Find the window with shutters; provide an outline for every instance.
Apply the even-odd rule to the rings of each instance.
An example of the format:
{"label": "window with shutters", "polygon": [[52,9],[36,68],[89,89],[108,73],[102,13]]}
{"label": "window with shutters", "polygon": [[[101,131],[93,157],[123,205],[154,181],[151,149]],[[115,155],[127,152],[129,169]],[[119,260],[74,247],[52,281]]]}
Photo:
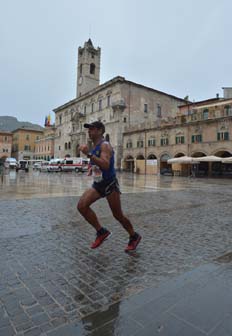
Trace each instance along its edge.
{"label": "window with shutters", "polygon": [[138,140],[137,143],[137,148],[142,148],[143,146],[143,140]]}
{"label": "window with shutters", "polygon": [[148,145],[149,147],[154,146],[156,146],[156,142],[155,139],[149,139],[148,141]]}
{"label": "window with shutters", "polygon": [[196,134],[198,135],[192,135],[192,143],[201,143],[202,141],[202,135],[200,134]]}
{"label": "window with shutters", "polygon": [[217,135],[217,140],[220,141],[224,141],[229,140],[229,132],[218,132]]}
{"label": "window with shutters", "polygon": [[168,138],[161,138],[160,143],[161,146],[165,146],[169,144],[167,143],[169,143]]}
{"label": "window with shutters", "polygon": [[185,139],[184,136],[176,136],[176,144],[184,144],[185,143]]}

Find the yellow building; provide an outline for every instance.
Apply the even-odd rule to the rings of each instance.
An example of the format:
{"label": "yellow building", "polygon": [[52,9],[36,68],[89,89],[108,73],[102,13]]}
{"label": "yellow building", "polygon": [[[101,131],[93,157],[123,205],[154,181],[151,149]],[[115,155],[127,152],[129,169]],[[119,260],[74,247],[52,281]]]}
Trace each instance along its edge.
{"label": "yellow building", "polygon": [[11,157],[12,145],[12,133],[10,132],[4,131],[0,131],[0,158],[2,158],[4,159],[8,157]]}
{"label": "yellow building", "polygon": [[49,161],[50,159],[54,158],[54,145],[56,128],[53,126],[49,127],[46,127],[43,134],[38,137],[40,138],[35,141],[35,159],[40,160],[40,159]]}
{"label": "yellow building", "polygon": [[43,131],[41,131],[33,129],[23,128],[24,127],[16,129],[13,132],[12,157],[15,157],[17,161],[18,160],[31,160],[35,159],[35,141],[37,140],[43,135]]}

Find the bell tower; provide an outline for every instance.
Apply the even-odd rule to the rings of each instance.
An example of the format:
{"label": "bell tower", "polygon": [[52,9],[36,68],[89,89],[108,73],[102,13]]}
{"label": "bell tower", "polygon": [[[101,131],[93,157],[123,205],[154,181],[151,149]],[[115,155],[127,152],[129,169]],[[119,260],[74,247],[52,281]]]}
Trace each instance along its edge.
{"label": "bell tower", "polygon": [[95,49],[92,43],[91,39],[84,43],[84,47],[78,47],[78,54],[77,77],[77,89],[76,96],[77,98],[95,88],[99,85],[100,81],[100,64],[101,48]]}

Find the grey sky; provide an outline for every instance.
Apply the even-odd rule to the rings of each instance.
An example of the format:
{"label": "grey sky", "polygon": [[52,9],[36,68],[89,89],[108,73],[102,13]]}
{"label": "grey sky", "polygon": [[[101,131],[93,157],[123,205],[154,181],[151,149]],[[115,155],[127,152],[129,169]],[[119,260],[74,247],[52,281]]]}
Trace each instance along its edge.
{"label": "grey sky", "polygon": [[218,93],[222,96],[222,86],[232,86],[232,46],[231,42],[232,22],[231,18],[232,8],[232,0],[142,0],[96,0],[14,0],[8,1],[0,0],[0,96],[1,106],[0,115],[16,116],[21,121],[29,121],[43,125],[45,117],[51,112],[52,122],[55,118],[52,109],[76,97],[76,80],[77,48],[91,37],[94,47],[102,47],[101,62],[101,84],[119,74],[130,80],[177,96],[182,98],[188,94],[190,99],[199,100],[213,97]]}

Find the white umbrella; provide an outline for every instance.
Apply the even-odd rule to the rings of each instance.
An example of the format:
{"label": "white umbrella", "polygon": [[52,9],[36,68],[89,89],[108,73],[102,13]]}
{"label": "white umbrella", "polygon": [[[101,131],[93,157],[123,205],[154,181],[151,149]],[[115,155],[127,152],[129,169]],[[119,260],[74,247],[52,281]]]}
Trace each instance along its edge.
{"label": "white umbrella", "polygon": [[207,162],[221,162],[222,160],[222,158],[212,155],[211,156],[207,156],[199,157],[194,158],[194,161]]}
{"label": "white umbrella", "polygon": [[169,164],[179,163],[182,164],[189,164],[193,163],[195,164],[197,163],[195,159],[194,161],[194,158],[187,156],[183,156],[181,157],[174,158],[167,160],[168,165]]}
{"label": "white umbrella", "polygon": [[226,158],[222,158],[222,162],[225,163],[232,163],[232,157],[228,157]]}

